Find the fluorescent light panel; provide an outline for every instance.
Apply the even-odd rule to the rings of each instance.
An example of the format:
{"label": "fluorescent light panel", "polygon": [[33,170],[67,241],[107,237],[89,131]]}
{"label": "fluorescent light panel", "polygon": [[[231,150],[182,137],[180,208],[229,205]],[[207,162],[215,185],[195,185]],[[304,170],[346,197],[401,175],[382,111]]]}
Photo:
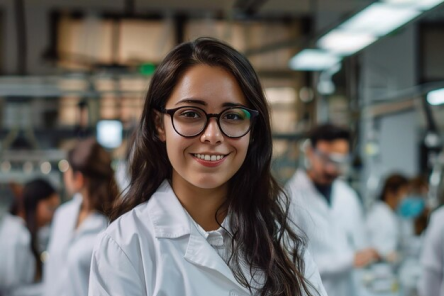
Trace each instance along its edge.
{"label": "fluorescent light panel", "polygon": [[363,10],[338,27],[341,29],[348,32],[369,34],[379,36],[383,36],[391,32],[410,21],[419,15],[422,11],[408,7],[385,4],[386,3],[374,3]]}
{"label": "fluorescent light panel", "polygon": [[384,0],[385,3],[387,3],[399,6],[407,7],[424,10],[428,10],[444,2],[444,0]]}
{"label": "fluorescent light panel", "polygon": [[317,42],[317,46],[325,50],[337,55],[344,56],[351,55],[359,51],[365,47],[376,41],[376,37],[372,35],[363,33],[359,33],[347,32],[339,29],[335,29],[324,36]]}
{"label": "fluorescent light panel", "polygon": [[289,64],[290,68],[294,70],[305,71],[320,71],[328,69],[341,62],[341,58],[335,55],[321,50],[315,49],[305,49],[296,55],[290,60]]}
{"label": "fluorescent light panel", "polygon": [[443,89],[439,89],[432,91],[427,94],[427,100],[430,105],[439,105],[444,104],[444,87]]}

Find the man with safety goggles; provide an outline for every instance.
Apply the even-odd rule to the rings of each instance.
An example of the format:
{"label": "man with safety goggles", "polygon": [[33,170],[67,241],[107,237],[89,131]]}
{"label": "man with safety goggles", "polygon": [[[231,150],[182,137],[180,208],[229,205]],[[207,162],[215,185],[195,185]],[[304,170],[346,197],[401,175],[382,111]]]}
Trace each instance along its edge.
{"label": "man with safety goggles", "polygon": [[346,173],[350,165],[350,144],[351,136],[349,130],[330,124],[326,124],[315,127],[308,135],[308,140],[302,145],[305,156],[305,168],[299,169],[289,181],[286,186],[294,204],[294,220],[308,236],[308,247],[319,269],[324,285],[329,296],[359,295],[360,287],[354,282],[353,269],[364,267],[379,259],[378,253],[373,249],[367,248],[368,244],[366,240],[362,208],[357,195],[353,189],[338,177]]}

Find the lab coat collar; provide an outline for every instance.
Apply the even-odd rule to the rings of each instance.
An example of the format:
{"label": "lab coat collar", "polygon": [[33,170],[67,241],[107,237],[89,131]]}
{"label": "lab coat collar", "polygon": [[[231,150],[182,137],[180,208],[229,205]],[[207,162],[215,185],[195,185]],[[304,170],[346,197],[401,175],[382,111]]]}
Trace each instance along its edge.
{"label": "lab coat collar", "polygon": [[[298,190],[307,191],[313,193],[315,197],[329,208],[330,208],[326,200],[314,185],[313,181],[310,178],[305,170],[299,169],[297,169],[295,177],[296,181]],[[334,199],[335,197],[336,181],[333,181],[332,186],[331,203],[333,206]]]}
{"label": "lab coat collar", "polygon": [[184,236],[189,234],[189,238],[184,256],[185,260],[193,264],[214,270],[222,275],[235,284],[241,290],[249,294],[248,290],[239,284],[236,280],[231,270],[216,251],[199,231],[192,221],[174,193],[169,182],[165,180],[159,187],[148,203],[149,212],[149,216],[154,226],[155,234],[156,238],[172,239]]}
{"label": "lab coat collar", "polygon": [[71,214],[70,217],[73,217],[72,221],[70,221],[72,225],[71,226],[75,231],[75,235],[85,234],[90,232],[95,233],[104,229],[105,229],[108,224],[108,219],[104,215],[97,212],[94,212],[89,215],[77,229],[75,229],[79,213],[83,201],[83,197],[80,193],[76,193],[72,199],[72,206],[70,210]]}
{"label": "lab coat collar", "polygon": [[166,179],[159,187],[155,194],[151,198],[150,202],[148,204],[151,221],[153,222],[156,238],[176,238],[190,234],[190,224],[186,215],[185,211],[173,191],[168,181]]}

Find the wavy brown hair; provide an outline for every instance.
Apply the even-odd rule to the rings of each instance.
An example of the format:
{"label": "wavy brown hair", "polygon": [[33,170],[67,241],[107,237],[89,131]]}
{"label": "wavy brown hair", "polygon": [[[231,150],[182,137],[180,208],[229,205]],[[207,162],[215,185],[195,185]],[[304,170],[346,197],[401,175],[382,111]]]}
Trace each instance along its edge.
{"label": "wavy brown hair", "polygon": [[86,182],[88,197],[91,203],[93,209],[105,215],[109,215],[113,204],[118,196],[118,191],[116,182],[114,176],[114,171],[111,165],[112,159],[109,153],[97,142],[95,138],[89,138],[84,140],[79,141],[73,149],[68,152],[68,161],[73,172],[79,172],[86,178]]}
{"label": "wavy brown hair", "polygon": [[167,156],[165,143],[158,138],[155,120],[155,110],[160,110],[164,107],[179,79],[190,67],[201,64],[223,68],[234,76],[243,92],[251,108],[258,110],[260,114],[251,131],[251,140],[245,161],[239,170],[230,180],[226,206],[229,212],[232,241],[232,253],[228,264],[239,283],[252,291],[254,285],[242,272],[241,265],[247,263],[253,276],[258,271],[262,272],[265,278],[261,289],[259,289],[260,295],[277,295],[288,296],[311,295],[310,290],[311,285],[304,277],[304,267],[303,252],[305,245],[304,239],[296,233],[294,225],[289,218],[289,198],[271,175],[272,139],[268,105],[257,75],[248,60],[233,48],[217,40],[210,38],[200,38],[195,41],[181,44],[172,50],[158,67],[152,78],[146,97],[144,107],[133,148],[133,157],[130,162],[131,181],[129,189],[113,210],[110,218],[113,220],[149,199],[163,181],[171,178],[172,167]]}

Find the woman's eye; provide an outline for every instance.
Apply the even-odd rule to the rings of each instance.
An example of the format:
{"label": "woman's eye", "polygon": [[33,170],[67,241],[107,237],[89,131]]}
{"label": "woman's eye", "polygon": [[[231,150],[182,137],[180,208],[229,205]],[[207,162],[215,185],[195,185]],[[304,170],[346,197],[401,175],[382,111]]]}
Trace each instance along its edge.
{"label": "woman's eye", "polygon": [[232,120],[242,120],[243,118],[238,114],[232,113],[228,113],[230,114],[226,114],[225,119]]}
{"label": "woman's eye", "polygon": [[182,114],[179,114],[183,117],[192,118],[199,118],[201,117],[199,113],[195,111],[189,110],[191,111],[184,111],[180,113]]}

